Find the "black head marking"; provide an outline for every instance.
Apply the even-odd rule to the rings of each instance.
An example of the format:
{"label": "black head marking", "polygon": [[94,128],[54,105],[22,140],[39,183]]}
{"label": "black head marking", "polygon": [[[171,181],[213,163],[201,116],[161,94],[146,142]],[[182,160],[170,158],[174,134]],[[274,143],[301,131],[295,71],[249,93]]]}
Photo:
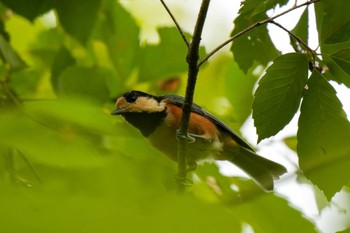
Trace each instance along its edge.
{"label": "black head marking", "polygon": [[133,90],[128,92],[127,92],[122,96],[128,101],[126,102],[133,103],[137,100],[138,97],[144,97],[153,98],[158,100],[159,99],[155,96],[151,95],[150,94],[135,90]]}

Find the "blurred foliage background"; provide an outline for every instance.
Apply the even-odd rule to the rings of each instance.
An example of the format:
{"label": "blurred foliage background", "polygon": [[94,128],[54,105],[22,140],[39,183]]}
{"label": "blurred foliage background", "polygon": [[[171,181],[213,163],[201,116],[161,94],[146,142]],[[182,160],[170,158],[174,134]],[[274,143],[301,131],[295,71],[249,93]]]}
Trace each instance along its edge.
{"label": "blurred foliage background", "polygon": [[[129,89],[138,89],[155,94],[176,93],[183,95],[186,81],[186,47],[175,27],[153,22],[159,12],[159,18],[168,17],[159,1],[71,0],[0,0],[0,7],[0,142],[0,232],[8,233],[27,232],[190,232],[332,232],[350,227],[348,184],[349,180],[350,150],[349,145],[350,125],[329,79],[350,87],[349,32],[350,18],[345,9],[346,0],[337,1],[323,0],[316,4],[316,20],[322,54],[317,61],[320,67],[328,67],[324,73],[314,72],[309,78],[307,70],[312,54],[300,48],[300,44],[291,37],[291,43],[298,53],[281,55],[270,39],[266,25],[258,28],[234,43],[231,49],[234,56],[224,51],[218,54],[201,67],[195,101],[218,116],[238,132],[254,110],[254,118],[260,140],[275,135],[288,123],[297,111],[303,97],[298,134],[284,140],[290,151],[298,151],[301,170],[296,170],[297,165],[285,158],[290,173],[278,183],[293,183],[312,190],[318,213],[307,217],[302,208],[292,204],[293,190],[286,196],[277,193],[264,193],[250,180],[244,177],[223,175],[216,163],[204,164],[193,174],[194,184],[182,195],[177,195],[175,179],[176,164],[151,147],[139,132],[119,118],[110,116],[116,97]],[[236,33],[251,24],[267,17],[266,12],[279,6],[287,4],[287,0],[246,0],[240,10],[232,34]],[[275,101],[276,95],[264,95],[264,79],[278,79],[289,67],[287,63],[293,65],[298,73],[279,85],[288,87],[290,79],[297,89],[288,92],[285,101]],[[307,9],[292,32],[307,42],[308,26]],[[259,98],[266,107],[287,106],[267,116],[268,120],[276,123],[264,128],[263,113]],[[176,5],[175,13],[181,18],[188,11],[196,11],[184,1]],[[261,80],[254,104],[253,97],[257,81],[274,58],[276,59]],[[151,30],[154,35],[153,39],[144,35]],[[201,47],[202,58],[209,48]],[[329,218],[339,219],[330,223]]]}

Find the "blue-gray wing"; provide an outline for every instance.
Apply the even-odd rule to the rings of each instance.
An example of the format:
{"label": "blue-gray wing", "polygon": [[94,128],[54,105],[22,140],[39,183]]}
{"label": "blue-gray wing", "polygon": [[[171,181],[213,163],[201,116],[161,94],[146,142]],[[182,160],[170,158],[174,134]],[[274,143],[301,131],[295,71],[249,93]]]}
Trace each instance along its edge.
{"label": "blue-gray wing", "polygon": [[[220,120],[204,109],[198,105],[194,103],[192,105],[192,112],[193,112],[200,115],[205,117],[211,121],[216,124],[217,127],[230,135],[237,143],[246,148],[252,151],[254,151],[242,138],[233,131],[230,127]],[[170,99],[173,104],[177,106],[182,107],[182,106],[184,102],[184,98],[180,96],[176,95],[166,95],[162,97],[165,98]]]}

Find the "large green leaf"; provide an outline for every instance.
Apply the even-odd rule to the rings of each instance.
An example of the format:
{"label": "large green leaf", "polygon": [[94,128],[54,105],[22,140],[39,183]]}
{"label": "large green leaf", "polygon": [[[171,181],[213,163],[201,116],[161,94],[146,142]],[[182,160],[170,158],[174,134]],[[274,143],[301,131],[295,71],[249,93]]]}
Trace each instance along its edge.
{"label": "large green leaf", "polygon": [[97,37],[103,41],[106,45],[111,59],[117,72],[116,72],[122,80],[126,80],[135,68],[138,62],[140,46],[139,37],[139,28],[129,12],[124,9],[117,1],[109,0],[105,0],[103,8],[104,18],[101,20]]}
{"label": "large green leaf", "polygon": [[91,0],[87,1],[73,0],[60,0],[55,2],[55,7],[60,22],[65,31],[71,35],[79,41],[84,45],[85,45],[91,34],[93,30],[97,20],[102,0]]}
{"label": "large green leaf", "polygon": [[147,45],[142,49],[140,57],[141,62],[140,63],[139,77],[140,81],[153,80],[171,76],[184,72],[187,70],[186,56],[187,52],[187,48],[181,39],[178,32],[176,28],[162,28],[158,29],[160,40],[159,44],[153,45]]}
{"label": "large green leaf", "polygon": [[298,140],[298,144],[297,148],[299,157],[300,166],[308,178],[320,188],[326,195],[329,199],[338,191],[346,184],[350,181],[350,177],[348,171],[350,164],[350,146],[349,142],[350,134],[350,124],[340,102],[337,97],[334,89],[320,73],[314,71],[308,83],[308,87],[301,108],[301,114],[299,119]]}
{"label": "large green leaf", "polygon": [[1,0],[4,4],[10,8],[15,12],[20,15],[21,15],[31,21],[34,21],[35,18],[45,13],[51,9],[53,8],[53,4],[54,0],[14,0],[16,1],[10,0]]}
{"label": "large green leaf", "polygon": [[259,137],[258,141],[276,134],[288,124],[298,109],[304,88],[306,84],[308,75],[308,61],[305,55],[297,53],[290,53],[278,57],[271,66],[267,69],[266,73],[259,82],[259,86],[255,93],[255,98],[253,104],[253,113],[254,123]]}

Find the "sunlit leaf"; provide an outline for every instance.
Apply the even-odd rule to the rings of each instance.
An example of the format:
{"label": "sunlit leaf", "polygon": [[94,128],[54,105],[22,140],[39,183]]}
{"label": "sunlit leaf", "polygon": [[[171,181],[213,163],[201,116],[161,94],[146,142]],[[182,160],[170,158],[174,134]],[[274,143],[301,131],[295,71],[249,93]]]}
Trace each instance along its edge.
{"label": "sunlit leaf", "polygon": [[300,167],[311,181],[317,185],[326,195],[330,199],[334,194],[342,188],[342,186],[350,181],[347,170],[350,165],[350,144],[347,142],[350,137],[350,124],[348,120],[340,102],[337,97],[334,89],[320,73],[314,71],[308,83],[308,87],[301,108],[301,113],[299,121],[298,138],[298,151]]}
{"label": "sunlit leaf", "polygon": [[308,61],[305,55],[296,53],[290,53],[278,57],[271,66],[267,69],[266,73],[259,82],[259,86],[255,93],[255,98],[253,104],[253,114],[254,124],[257,130],[259,137],[258,141],[276,134],[287,125],[297,111],[308,76]]}

